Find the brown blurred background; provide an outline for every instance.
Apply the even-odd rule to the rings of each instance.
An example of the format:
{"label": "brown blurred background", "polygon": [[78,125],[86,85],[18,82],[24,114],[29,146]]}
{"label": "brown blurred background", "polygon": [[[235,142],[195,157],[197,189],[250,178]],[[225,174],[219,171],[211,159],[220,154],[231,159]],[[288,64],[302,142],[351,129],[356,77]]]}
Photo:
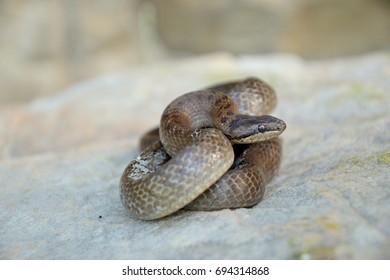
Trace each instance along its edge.
{"label": "brown blurred background", "polygon": [[0,105],[25,102],[40,96],[54,94],[60,90],[78,81],[102,74],[170,59],[205,53],[225,51],[236,54],[258,54],[283,52],[294,53],[306,59],[324,59],[390,49],[390,0],[244,0],[240,1],[228,0],[198,1],[194,0],[57,0],[0,0]]}

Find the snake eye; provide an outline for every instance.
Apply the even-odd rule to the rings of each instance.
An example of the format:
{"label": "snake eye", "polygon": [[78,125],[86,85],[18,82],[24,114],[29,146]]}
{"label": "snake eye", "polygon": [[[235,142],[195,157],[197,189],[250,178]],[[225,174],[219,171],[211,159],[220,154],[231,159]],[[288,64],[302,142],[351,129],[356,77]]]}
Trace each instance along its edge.
{"label": "snake eye", "polygon": [[265,126],[261,124],[261,125],[258,126],[258,129],[259,133],[263,133],[267,131],[266,127]]}

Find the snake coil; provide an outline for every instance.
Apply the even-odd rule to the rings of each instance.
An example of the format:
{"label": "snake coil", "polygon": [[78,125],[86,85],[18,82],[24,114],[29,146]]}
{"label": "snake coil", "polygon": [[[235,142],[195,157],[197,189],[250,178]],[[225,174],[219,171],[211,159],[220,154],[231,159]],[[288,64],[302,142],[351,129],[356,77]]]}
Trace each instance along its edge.
{"label": "snake coil", "polygon": [[203,90],[188,93],[179,97],[169,104],[162,115],[159,129],[152,131],[144,136],[141,142],[141,154],[126,167],[120,179],[120,195],[123,204],[134,218],[146,220],[157,219],[168,215],[182,208],[193,210],[215,210],[229,208],[250,207],[258,203],[263,197],[266,184],[273,178],[280,164],[282,151],[281,142],[278,137],[286,128],[285,122],[269,115],[276,105],[276,95],[273,89],[264,82],[256,78],[249,78],[245,80],[227,83]]}

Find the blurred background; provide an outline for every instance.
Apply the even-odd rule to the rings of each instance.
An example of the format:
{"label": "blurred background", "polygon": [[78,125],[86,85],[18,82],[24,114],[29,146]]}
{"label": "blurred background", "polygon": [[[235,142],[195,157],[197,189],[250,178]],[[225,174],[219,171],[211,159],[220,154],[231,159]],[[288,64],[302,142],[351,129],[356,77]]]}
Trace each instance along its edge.
{"label": "blurred background", "polygon": [[132,67],[211,52],[226,52],[238,54],[292,53],[306,59],[327,59],[335,57],[355,55],[390,49],[390,0],[220,0],[206,1],[184,0],[0,0],[0,105],[6,105],[24,103],[37,97],[53,94],[79,81],[110,72],[120,71]]}

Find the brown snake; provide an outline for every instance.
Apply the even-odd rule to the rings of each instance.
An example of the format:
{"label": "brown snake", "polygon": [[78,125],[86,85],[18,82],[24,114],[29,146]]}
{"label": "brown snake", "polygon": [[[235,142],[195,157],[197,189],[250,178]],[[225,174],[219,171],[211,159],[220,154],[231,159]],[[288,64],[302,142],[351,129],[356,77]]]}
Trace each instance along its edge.
{"label": "brown snake", "polygon": [[[165,110],[161,119],[159,131],[152,132],[143,138],[145,147],[137,158],[130,162],[123,173],[120,182],[120,194],[122,202],[133,217],[145,220],[157,219],[168,215],[182,208],[194,210],[215,210],[229,208],[249,207],[258,203],[263,197],[266,185],[277,171],[281,158],[281,143],[277,137],[287,128],[283,121],[268,115],[276,105],[276,96],[274,90],[260,79],[250,78],[243,81],[229,83],[198,91],[187,93],[174,100]],[[234,145],[234,150],[232,144],[247,144],[251,145]]]}

